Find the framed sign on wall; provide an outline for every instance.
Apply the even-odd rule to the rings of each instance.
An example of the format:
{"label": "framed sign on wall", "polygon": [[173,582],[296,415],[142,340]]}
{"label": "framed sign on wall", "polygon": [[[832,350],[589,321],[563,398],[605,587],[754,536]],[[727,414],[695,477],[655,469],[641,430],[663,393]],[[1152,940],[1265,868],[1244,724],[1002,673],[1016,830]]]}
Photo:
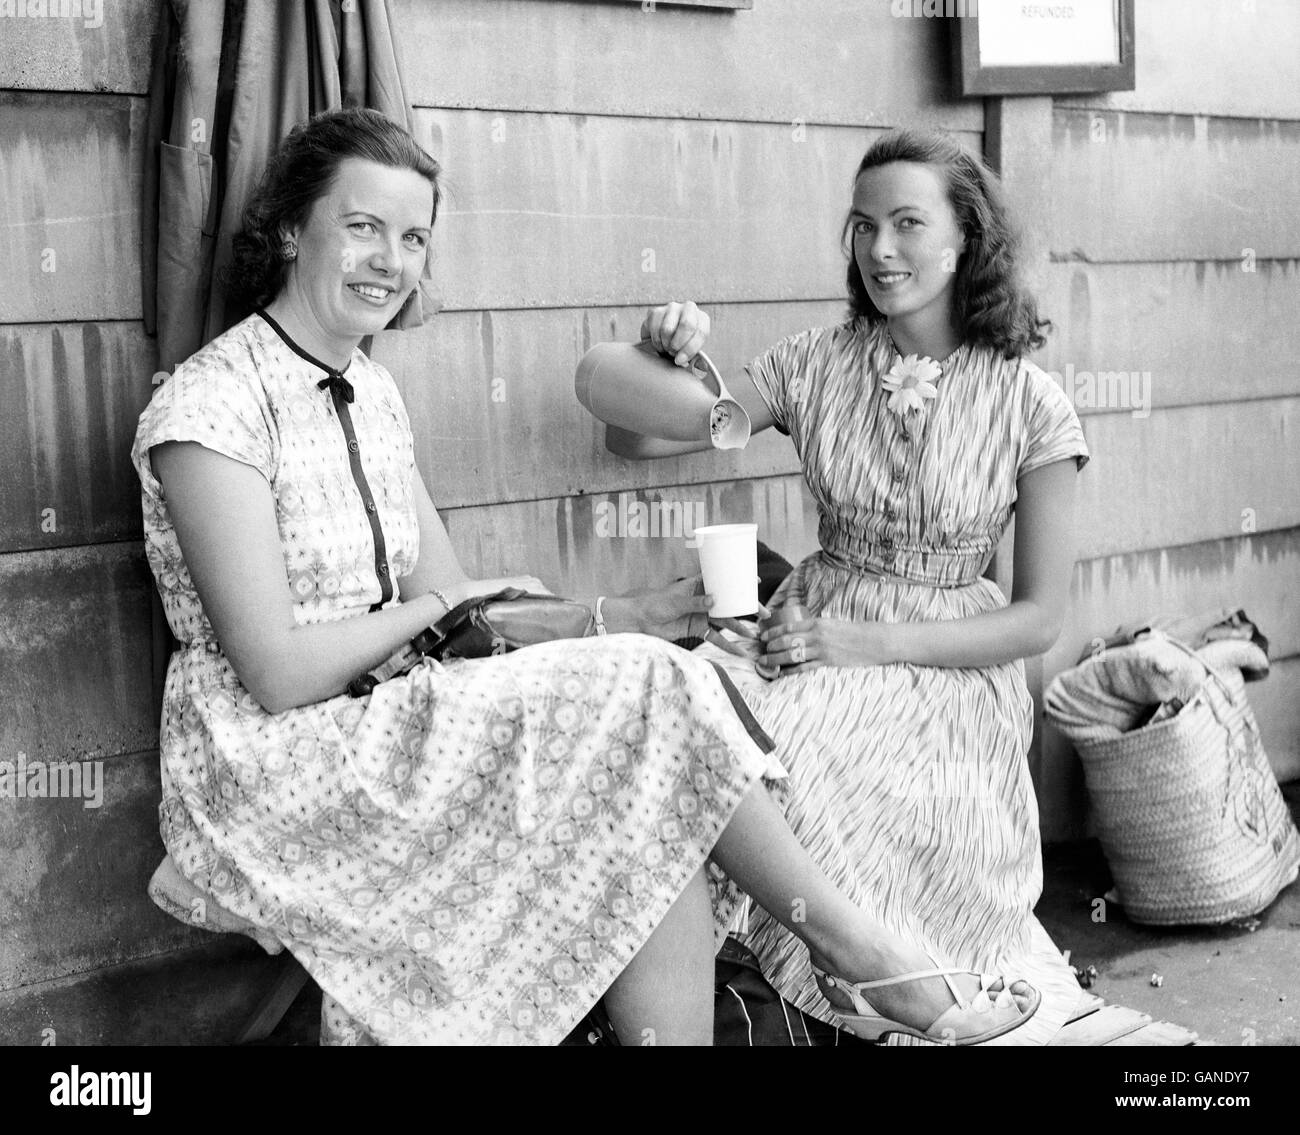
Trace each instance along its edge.
{"label": "framed sign on wall", "polygon": [[1134,0],[966,0],[963,17],[952,20],[955,69],[959,94],[966,96],[1049,94],[1135,89]]}

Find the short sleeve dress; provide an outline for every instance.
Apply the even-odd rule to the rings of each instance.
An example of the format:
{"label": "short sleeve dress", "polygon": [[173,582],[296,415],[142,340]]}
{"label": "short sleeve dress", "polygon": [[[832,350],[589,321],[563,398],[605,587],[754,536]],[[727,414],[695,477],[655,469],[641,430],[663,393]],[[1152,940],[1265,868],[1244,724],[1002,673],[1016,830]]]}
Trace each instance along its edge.
{"label": "short sleeve dress", "polygon": [[[783,774],[766,737],[709,663],[658,639],[632,634],[546,644],[495,658],[420,666],[357,700],[345,695],[271,715],[244,688],[217,640],[190,578],[149,451],[165,441],[193,441],[259,471],[271,489],[284,558],[285,584],[298,624],[350,618],[401,600],[400,582],[418,558],[413,446],[406,412],[391,375],[356,350],[347,369],[355,401],[318,386],[324,372],[255,314],[192,356],[162,385],[141,417],[131,456],[142,484],[146,551],[178,648],[168,666],[161,726],[161,837],[182,874],[226,909],[274,935],[302,962],[356,1037],[384,1043],[553,1044],[564,1038],[621,972],[705,860],[741,798],[763,776]],[[717,869],[710,867],[719,945],[734,912],[737,895]]]}
{"label": "short sleeve dress", "polygon": [[[813,670],[767,683],[738,671],[737,679],[788,772],[783,803],[793,829],[830,877],[865,909],[946,964],[1021,974],[1045,995],[1035,1019],[1001,1039],[1010,1044],[1046,1043],[1069,1016],[1080,993],[1073,974],[1031,913],[1042,889],[1037,805],[1027,763],[1033,710],[1021,662],[978,668],[940,668],[906,664]],[[799,564],[772,600],[776,606],[798,603],[827,618],[884,622],[953,620],[998,609],[1008,602],[994,582],[981,577],[1014,510],[1018,476],[1055,461],[1087,462],[1088,450],[1077,416],[1061,389],[1034,364],[967,344],[945,362],[935,398],[903,414],[892,412],[881,379],[897,357],[883,325],[860,319],[781,340],[747,368],[777,423],[792,438],[819,512],[819,550]],[[760,912],[748,940],[773,985],[799,1008],[833,1024],[835,1016],[817,992],[805,954],[782,927]]]}

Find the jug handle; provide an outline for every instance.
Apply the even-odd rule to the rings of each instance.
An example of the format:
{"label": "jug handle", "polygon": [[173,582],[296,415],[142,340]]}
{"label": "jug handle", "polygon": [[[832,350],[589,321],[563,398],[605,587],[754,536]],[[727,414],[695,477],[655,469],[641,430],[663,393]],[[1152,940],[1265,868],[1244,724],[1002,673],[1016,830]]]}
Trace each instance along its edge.
{"label": "jug handle", "polygon": [[715,448],[744,448],[750,438],[751,426],[749,415],[742,405],[729,391],[718,369],[702,350],[691,361],[690,367],[708,387],[710,378],[714,387],[715,405],[725,402],[734,408],[732,412],[738,415],[738,423],[742,432],[741,440],[725,444],[720,442],[717,436],[711,432],[711,441]]}

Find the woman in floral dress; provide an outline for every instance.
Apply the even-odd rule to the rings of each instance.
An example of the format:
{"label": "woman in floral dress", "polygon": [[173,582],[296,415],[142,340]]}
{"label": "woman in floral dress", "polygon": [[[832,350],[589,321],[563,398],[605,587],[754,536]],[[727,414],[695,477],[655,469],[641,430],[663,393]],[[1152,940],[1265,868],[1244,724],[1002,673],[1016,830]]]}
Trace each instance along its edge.
{"label": "woman in floral dress", "polygon": [[[142,414],[132,456],[142,483],[147,555],[179,647],[168,665],[162,725],[162,839],[182,874],[226,909],[279,938],[317,980],[340,1020],[379,1043],[558,1043],[602,996],[623,1043],[710,1043],[713,954],[735,908],[734,880],[792,928],[821,963],[857,980],[919,969],[925,956],[889,933],[830,884],[796,841],[761,781],[783,773],[733,687],[707,662],[639,630],[672,636],[707,602],[684,588],[603,603],[606,636],[546,644],[498,657],[439,665],[430,661],[354,700],[344,688],[460,601],[514,583],[539,591],[535,578],[470,581],[459,565],[415,463],[408,417],[391,376],[357,349],[362,338],[389,325],[420,278],[438,205],[439,169],[404,130],[370,110],[322,114],[287,138],[248,210],[229,286],[256,310],[177,368]],[[1034,1012],[1036,991],[1010,982],[960,1004],[933,978],[885,988],[876,999],[900,1020],[923,1026],[941,1014],[966,1040],[1018,1026]]]}
{"label": "woman in floral dress", "polygon": [[[774,597],[773,606],[801,605],[810,617],[764,633],[763,662],[783,669],[771,684],[737,667],[737,681],[790,774],[783,807],[796,834],[831,878],[891,929],[943,964],[1021,974],[1044,994],[1033,1021],[993,1043],[1047,1043],[1078,1002],[1078,982],[1031,913],[1042,889],[1038,814],[1027,762],[1033,710],[1021,659],[1044,652],[1059,634],[1074,560],[1073,494],[1088,452],[1077,417],[1061,389],[1023,355],[1043,343],[1035,304],[1015,281],[1015,243],[995,176],[947,136],[895,131],[879,140],[860,163],[845,231],[852,313],[846,324],[790,335],[727,384],[750,414],[755,432],[772,425],[792,439],[819,512],[819,551],[800,564]],[[785,930],[760,912],[748,941],[777,991],[814,1016],[855,1026],[851,989],[819,975]],[[686,366],[708,338],[709,318],[693,304],[674,303],[650,311],[642,334]],[[613,429],[610,445],[628,456],[651,457],[708,448],[707,418],[712,396],[700,387],[701,441],[666,442]],[[995,584],[981,576],[1015,512],[1014,590],[1009,603]]]}

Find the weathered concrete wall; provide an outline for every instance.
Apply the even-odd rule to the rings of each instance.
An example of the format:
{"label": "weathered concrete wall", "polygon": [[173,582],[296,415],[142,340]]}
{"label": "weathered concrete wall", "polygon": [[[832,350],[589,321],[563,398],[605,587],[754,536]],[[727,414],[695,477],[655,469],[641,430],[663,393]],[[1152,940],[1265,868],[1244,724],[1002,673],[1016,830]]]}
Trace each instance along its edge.
{"label": "weathered concrete wall", "polygon": [[[1300,391],[1300,223],[1294,191],[1300,160],[1300,9],[1284,0],[1189,5],[1147,0],[1137,6],[1137,91],[1057,100],[1051,115],[1052,156],[1046,200],[1046,308],[1058,327],[1040,361],[1078,386],[1080,372],[1136,373],[1149,395],[1149,413],[1119,399],[1100,405],[1076,400],[1096,459],[1084,479],[1082,560],[1076,571],[1073,608],[1060,641],[1042,662],[1045,680],[1072,663],[1092,638],[1132,619],[1232,605],[1244,607],[1270,637],[1274,669],[1268,680],[1247,687],[1275,769],[1285,780],[1300,775],[1300,649],[1295,612],[1300,591],[1300,474],[1296,416]],[[1045,833],[1059,838],[1083,834],[1086,814],[1081,770],[1067,744],[1048,726],[1036,762]]]}
{"label": "weathered concrete wall", "polygon": [[[155,353],[140,324],[140,193],[149,52],[158,5],[139,0],[106,6],[103,26],[88,29],[80,19],[0,19],[0,369],[3,490],[0,495],[0,761],[80,762],[84,772],[97,765],[101,798],[0,798],[0,992],[0,1038],[11,1044],[67,1043],[92,1035],[87,1022],[121,1014],[132,999],[113,979],[119,964],[206,940],[155,909],[143,890],[163,851],[157,832],[157,718],[151,678],[150,578],[140,541],[139,489],[127,455],[139,413],[150,398]],[[118,1037],[137,1041],[158,1033],[143,1020]]]}

